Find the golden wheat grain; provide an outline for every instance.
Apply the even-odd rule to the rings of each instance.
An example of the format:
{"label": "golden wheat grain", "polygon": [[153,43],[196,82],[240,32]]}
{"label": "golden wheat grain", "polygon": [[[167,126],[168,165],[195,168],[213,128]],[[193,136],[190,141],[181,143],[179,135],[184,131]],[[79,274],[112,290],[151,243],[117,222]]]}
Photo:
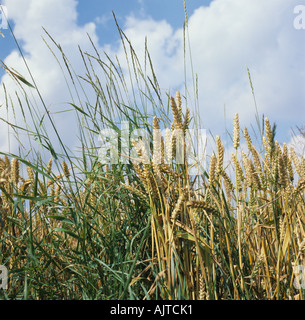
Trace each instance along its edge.
{"label": "golden wheat grain", "polygon": [[300,166],[300,177],[305,177],[305,158],[303,157],[301,157]]}
{"label": "golden wheat grain", "polygon": [[236,113],[234,118],[234,122],[233,137],[233,146],[236,150],[239,147],[240,143],[240,134],[239,117],[237,113]]}
{"label": "golden wheat grain", "polygon": [[252,151],[252,141],[247,128],[245,126],[244,131],[244,135],[247,145],[249,151]]}
{"label": "golden wheat grain", "polygon": [[160,198],[159,197],[158,188],[157,182],[155,176],[151,173],[153,172],[149,172],[148,180],[149,190],[150,191],[149,193],[156,199]]}
{"label": "golden wheat grain", "polygon": [[51,186],[57,181],[63,178],[64,176],[64,174],[60,174],[55,177],[55,178],[48,180],[47,187],[47,188]]}
{"label": "golden wheat grain", "polygon": [[166,187],[166,179],[162,179],[164,178],[162,174],[160,169],[160,165],[153,162],[152,165],[153,170],[155,179],[158,187],[160,190],[162,195],[163,192]]}
{"label": "golden wheat grain", "polygon": [[272,149],[273,145],[273,134],[270,124],[269,120],[266,116],[265,121],[265,131],[266,139],[268,144]]}
{"label": "golden wheat grain", "polygon": [[199,300],[205,300],[205,296],[206,296],[205,292],[205,288],[204,279],[202,275],[203,274],[199,274]]}
{"label": "golden wheat grain", "polygon": [[294,174],[292,162],[290,157],[288,155],[287,157],[287,161],[286,159],[287,165],[288,177],[291,183],[292,182],[294,181]]}
{"label": "golden wheat grain", "polygon": [[153,118],[153,129],[160,129],[159,121],[157,117],[155,115]]}
{"label": "golden wheat grain", "polygon": [[49,175],[51,174],[52,166],[52,158],[51,158],[48,163],[46,172],[48,176]]}
{"label": "golden wheat grain", "polygon": [[223,180],[226,192],[227,198],[227,203],[230,203],[231,199],[231,195],[234,190],[234,186],[232,182],[227,173],[223,170],[222,173]]}
{"label": "golden wheat grain", "polygon": [[4,179],[8,180],[8,179],[10,175],[10,171],[11,171],[10,167],[8,167],[4,168],[1,172],[1,178]]}
{"label": "golden wheat grain", "polygon": [[97,207],[96,206],[97,198],[96,196],[97,192],[97,187],[95,183],[92,183],[90,187],[89,200],[89,205],[93,208]]}
{"label": "golden wheat grain", "polygon": [[53,185],[54,183],[54,181],[49,179],[47,183],[47,188]]}
{"label": "golden wheat grain", "polygon": [[256,190],[260,190],[262,189],[260,180],[259,176],[255,170],[254,166],[252,161],[250,161],[250,165],[252,176],[252,180],[256,189]]}
{"label": "golden wheat grain", "polygon": [[7,155],[4,156],[5,167],[10,170],[11,170],[11,164],[9,159]]}
{"label": "golden wheat grain", "polygon": [[279,161],[278,157],[273,157],[271,163],[271,171],[274,181],[277,181],[278,179],[279,170],[278,172],[279,166],[279,164],[278,166]]}
{"label": "golden wheat grain", "polygon": [[186,202],[186,206],[191,208],[202,209],[209,213],[217,214],[218,211],[211,205],[205,201],[197,200],[191,200]]}
{"label": "golden wheat grain", "polygon": [[68,166],[66,162],[64,161],[63,160],[62,165],[63,171],[66,178],[69,179],[70,174]]}
{"label": "golden wheat grain", "polygon": [[261,162],[259,153],[254,146],[252,144],[251,151],[253,159],[254,169],[255,173],[258,175],[258,179],[261,181],[261,185],[262,189],[266,189],[266,178],[263,172],[263,168]]}
{"label": "golden wheat grain", "polygon": [[276,139],[275,144],[275,152],[278,157],[281,156],[282,156],[282,150],[278,141]]}
{"label": "golden wheat grain", "polygon": [[60,197],[59,197],[61,193],[62,189],[62,185],[61,184],[57,184],[57,188],[56,186],[54,197],[55,195],[54,202],[59,203]]}
{"label": "golden wheat grain", "polygon": [[216,156],[217,160],[216,165],[216,180],[218,180],[219,176],[220,176],[223,169],[224,152],[224,148],[222,144],[220,136],[216,136]]}
{"label": "golden wheat grain", "polygon": [[291,147],[290,150],[290,156],[295,167],[297,173],[300,175],[300,162],[296,154],[295,150]]}
{"label": "golden wheat grain", "polygon": [[157,117],[154,117],[153,120],[153,154],[152,159],[153,163],[157,164],[161,164],[161,156],[162,158],[161,151],[161,141],[162,135],[161,137],[161,132],[159,124]]}
{"label": "golden wheat grain", "polygon": [[186,110],[184,123],[183,126],[184,130],[184,134],[185,136],[188,129],[189,129],[190,119],[190,110],[188,107]]}
{"label": "golden wheat grain", "polygon": [[262,167],[259,153],[256,149],[253,144],[252,144],[250,148],[251,153],[253,158],[253,160],[255,167],[256,172],[260,173],[261,175],[262,173]]}
{"label": "golden wheat grain", "polygon": [[40,187],[41,192],[45,197],[47,194],[47,192],[45,184],[39,179],[38,180],[38,184]]}
{"label": "golden wheat grain", "polygon": [[171,158],[169,159],[170,161],[174,159],[176,155],[176,144],[177,140],[176,133],[175,124],[173,123],[171,123],[171,134],[170,138],[171,142],[171,148],[170,150],[171,154]]}
{"label": "golden wheat grain", "polygon": [[160,170],[165,173],[169,175],[173,181],[174,180],[175,180],[179,178],[179,174],[172,169],[172,167],[167,164],[163,164],[160,166]]}
{"label": "golden wheat grain", "polygon": [[178,111],[178,108],[174,98],[172,96],[170,99],[171,108],[173,116],[174,124],[176,129],[183,129],[183,126],[182,122],[180,108]]}
{"label": "golden wheat grain", "polygon": [[69,208],[68,210],[69,205],[67,201],[64,197],[61,197],[61,202],[64,208],[64,211],[68,212]]}
{"label": "golden wheat grain", "polygon": [[279,179],[279,183],[282,187],[286,188],[287,187],[289,183],[287,171],[285,163],[283,154],[280,154],[278,158],[278,167]]}
{"label": "golden wheat grain", "polygon": [[214,182],[215,182],[216,166],[216,157],[214,153],[213,153],[210,159],[209,177],[209,186],[213,186]]}
{"label": "golden wheat grain", "polygon": [[124,187],[125,188],[138,196],[140,200],[145,201],[143,202],[147,202],[147,196],[142,192],[136,188],[132,186],[126,184],[122,184]]}
{"label": "golden wheat grain", "polygon": [[134,140],[132,140],[132,144],[136,151],[140,159],[140,163],[141,162],[144,164],[150,164],[149,157],[147,150],[145,146],[145,142],[141,139],[137,142]]}
{"label": "golden wheat grain", "polygon": [[177,89],[176,94],[176,102],[177,108],[179,115],[179,117],[182,121],[182,104],[180,92]]}
{"label": "golden wheat grain", "polygon": [[183,191],[179,196],[178,200],[176,204],[172,213],[172,219],[175,220],[177,216],[182,210],[184,201],[185,201],[186,195]]}
{"label": "golden wheat grain", "polygon": [[280,237],[280,241],[283,242],[285,234],[286,234],[286,224],[284,219],[281,215],[279,222],[279,229]]}
{"label": "golden wheat grain", "polygon": [[181,108],[182,105],[180,92],[178,89],[176,92],[176,103],[178,108]]}
{"label": "golden wheat grain", "polygon": [[6,166],[6,164],[4,160],[2,159],[4,158],[0,158],[0,170],[3,170]]}
{"label": "golden wheat grain", "polygon": [[[171,148],[172,152],[172,156],[171,160],[175,159],[177,151],[177,147],[176,149],[177,144],[176,141],[177,143],[177,138],[175,134],[172,135],[172,146]],[[174,132],[175,132],[174,130],[173,134]]]}
{"label": "golden wheat grain", "polygon": [[271,172],[269,162],[269,160],[266,152],[264,155],[264,159],[262,161],[262,167],[263,175],[265,176],[266,180],[266,181],[270,178]]}
{"label": "golden wheat grain", "polygon": [[246,175],[246,181],[248,186],[251,187],[253,182],[252,177],[252,172],[250,164],[250,161],[246,154],[243,151],[242,153],[242,157],[243,165]]}
{"label": "golden wheat grain", "polygon": [[135,172],[138,177],[142,182],[144,184],[145,179],[143,173],[143,171],[139,164],[138,164],[134,162],[133,163],[133,167],[135,171]]}
{"label": "golden wheat grain", "polygon": [[263,138],[263,142],[266,152],[266,158],[267,156],[266,160],[268,159],[268,161],[266,161],[266,165],[269,164],[269,166],[271,166],[272,158],[271,160],[272,150],[266,138],[264,136]]}
{"label": "golden wheat grain", "polygon": [[35,180],[34,175],[33,169],[31,167],[27,166],[27,169],[28,177],[32,184],[34,185]]}
{"label": "golden wheat grain", "polygon": [[103,169],[105,174],[105,178],[108,180],[111,178],[109,164],[105,164],[104,168]]}
{"label": "golden wheat grain", "polygon": [[139,142],[138,142],[133,139],[132,138],[131,143],[132,145],[134,149],[135,149],[138,156],[140,159],[142,156],[142,150],[140,146]]}
{"label": "golden wheat grain", "polygon": [[231,156],[233,163],[235,167],[236,175],[236,185],[237,189],[240,189],[242,184],[243,179],[244,181],[244,176],[243,171],[238,161],[236,154],[232,153],[232,156]]}
{"label": "golden wheat grain", "polygon": [[145,164],[143,164],[143,169],[141,175],[142,181],[144,185],[145,190],[147,194],[155,197],[156,195],[157,197],[157,187],[156,185],[150,169],[151,165]]}
{"label": "golden wheat grain", "polygon": [[287,162],[289,157],[287,144],[284,142],[283,145],[283,154],[285,162],[286,166],[287,164]]}
{"label": "golden wheat grain", "polygon": [[55,195],[55,190],[53,180],[52,183],[50,186],[51,187],[50,190],[50,197],[54,197]]}
{"label": "golden wheat grain", "polygon": [[161,134],[161,164],[163,164],[165,160],[165,148],[163,136]]}
{"label": "golden wheat grain", "polygon": [[297,193],[301,191],[305,188],[305,178],[301,178],[298,182],[297,189],[296,187],[295,193]]}
{"label": "golden wheat grain", "polygon": [[166,159],[168,163],[171,163],[172,157],[173,159],[172,144],[172,137],[171,130],[168,128],[166,128],[165,131],[165,143],[166,155]]}
{"label": "golden wheat grain", "polygon": [[23,184],[21,185],[20,190],[21,194],[25,194],[28,188],[31,183],[31,181],[29,180],[25,180]]}
{"label": "golden wheat grain", "polygon": [[17,158],[14,158],[12,159],[11,168],[12,181],[17,187],[17,185],[19,181],[19,166],[20,166],[19,162]]}

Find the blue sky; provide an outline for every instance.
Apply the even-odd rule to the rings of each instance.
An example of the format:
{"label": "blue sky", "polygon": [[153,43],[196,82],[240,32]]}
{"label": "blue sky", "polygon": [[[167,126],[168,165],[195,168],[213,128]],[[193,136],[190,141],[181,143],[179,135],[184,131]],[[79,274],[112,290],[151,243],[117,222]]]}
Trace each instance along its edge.
{"label": "blue sky", "polygon": [[[97,26],[97,33],[99,37],[99,44],[101,45],[113,42],[113,40],[119,38],[113,17],[113,11],[121,27],[123,27],[125,22],[126,17],[132,15],[136,17],[144,18],[151,17],[157,20],[166,20],[172,26],[175,28],[179,28],[183,25],[185,16],[184,9],[183,0],[130,0],[126,1],[122,0],[116,0],[110,1],[106,0],[77,0],[77,21],[79,25],[82,25],[94,21]],[[0,59],[4,59],[16,46],[10,33],[9,30],[1,30],[6,35],[5,39],[0,38]],[[194,0],[190,1],[187,1],[187,11],[188,15],[191,15],[195,9],[201,6],[208,6],[211,2],[211,0]],[[14,21],[10,18],[10,22],[14,28]],[[53,23],[57,23],[55,19]]]}
{"label": "blue sky", "polygon": [[[199,82],[199,109],[204,128],[210,130],[215,134],[223,134],[226,128],[231,131],[233,117],[237,111],[240,115],[242,126],[255,126],[255,108],[246,68],[250,68],[258,110],[278,125],[278,140],[291,141],[291,129],[304,126],[305,112],[305,73],[305,30],[295,30],[293,23],[295,18],[294,7],[299,4],[299,0],[189,0],[186,1],[189,21],[189,31],[193,66]],[[164,91],[184,89],[183,50],[182,28],[184,20],[183,0],[131,0],[127,1],[65,0],[3,0],[3,4],[7,7],[11,24],[33,73],[50,108],[55,110],[69,100],[65,89],[61,72],[42,40],[43,33],[41,26],[45,27],[60,44],[69,56],[74,67],[81,75],[84,71],[77,47],[80,45],[84,51],[91,49],[86,33],[91,35],[100,52],[106,51],[119,57],[123,57],[123,50],[118,41],[118,35],[112,15],[113,10],[120,25],[131,41],[136,51],[142,53],[146,36],[159,82]],[[26,76],[26,71],[9,31],[2,29],[5,38],[0,37],[0,59],[10,66]],[[8,91],[13,94],[15,88],[8,76],[2,72],[0,75],[1,83],[5,83]],[[2,126],[0,130],[0,150],[7,148],[7,129]],[[65,113],[57,120],[59,124],[66,123]],[[4,93],[0,90],[0,105],[4,100]],[[5,117],[2,109],[0,117]]]}
{"label": "blue sky", "polygon": [[[136,0],[123,1],[123,0],[106,1],[92,0],[87,1],[83,0],[79,0],[78,5],[79,23],[82,24],[91,21],[100,21],[99,27],[100,29],[99,34],[102,42],[111,42],[113,36],[117,36],[115,33],[112,11],[114,12],[121,26],[123,27],[126,16],[133,15],[137,17],[146,18],[149,16],[157,20],[166,20],[175,28],[181,27],[184,21],[184,9],[183,0]],[[187,1],[187,8],[188,14],[192,14],[195,9],[201,6],[208,6],[212,0],[193,0],[191,1]]]}

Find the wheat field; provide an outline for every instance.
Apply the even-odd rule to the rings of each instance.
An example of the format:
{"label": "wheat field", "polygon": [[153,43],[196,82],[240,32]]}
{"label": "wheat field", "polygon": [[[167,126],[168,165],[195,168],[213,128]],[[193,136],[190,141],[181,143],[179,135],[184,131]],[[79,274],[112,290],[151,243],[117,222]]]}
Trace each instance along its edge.
{"label": "wheat field", "polygon": [[[142,69],[136,54],[122,30],[118,27],[131,67],[130,74],[136,79],[133,89],[139,96],[135,99],[130,98],[123,73],[119,66],[107,56],[104,62],[98,54],[94,56],[81,52],[87,72],[86,77],[77,77],[58,44],[57,48],[72,80],[81,79],[90,85],[97,98],[96,103],[92,104],[81,101],[70,103],[81,123],[80,145],[81,155],[72,155],[63,148],[63,153],[55,152],[46,132],[37,131],[37,136],[49,142],[43,146],[49,158],[36,151],[30,156],[0,153],[0,265],[6,266],[9,272],[8,290],[0,289],[0,299],[22,299],[45,300],[53,299],[158,300],[303,300],[305,296],[298,267],[305,265],[305,158],[292,147],[276,140],[275,128],[265,116],[261,117],[262,129],[254,139],[239,121],[239,114],[235,115],[231,137],[234,151],[225,163],[225,148],[220,135],[215,137],[215,151],[205,155],[206,168],[195,175],[186,150],[185,139],[189,129],[196,126],[196,111],[189,109],[187,95],[177,91],[175,96],[168,94],[164,101],[156,77],[148,79],[146,70]],[[108,127],[118,130],[117,120],[126,120],[132,129],[145,129],[149,134],[149,148],[143,148],[143,140],[132,140],[129,147],[136,151],[127,163],[107,164],[99,162],[98,149],[94,139],[103,128]],[[31,80],[12,73],[13,78],[25,88],[29,87]],[[98,62],[106,80],[100,82],[93,62]],[[145,66],[154,71],[147,48],[145,48]],[[179,147],[184,156],[182,163],[176,161],[176,152]],[[182,132],[182,144],[173,133]],[[7,107],[18,109],[7,99]],[[159,134],[161,128],[166,130],[164,136]],[[35,108],[30,104],[21,108]]]}
{"label": "wheat field", "polygon": [[[199,189],[190,178],[187,158],[183,164],[175,164],[173,151],[177,145],[173,134],[168,142],[153,136],[153,152],[148,163],[142,149],[138,147],[138,159],[134,159],[126,172],[123,168],[104,166],[97,161],[78,191],[79,199],[69,185],[70,169],[66,162],[62,161],[62,173],[56,176],[52,175],[52,158],[40,172],[16,158],[2,157],[0,161],[1,175],[0,185],[1,193],[1,261],[10,271],[10,288],[6,295],[13,298],[22,295],[36,299],[97,297],[104,298],[184,299],[303,299],[303,291],[295,289],[293,267],[304,264],[304,218],[305,160],[285,144],[281,147],[275,139],[268,119],[265,119],[264,149],[261,153],[254,147],[247,129],[241,130],[237,113],[234,120],[233,144],[236,151],[231,157],[234,175],[230,177],[223,165],[224,149],[220,136],[216,137],[217,151],[210,156],[209,166]],[[170,101],[173,118],[171,129],[182,129],[186,133],[190,120],[190,111],[182,114],[180,92],[175,100],[172,96]],[[242,138],[246,141],[248,149],[237,156]],[[160,128],[158,118],[154,117],[151,124],[157,133]],[[171,144],[171,149],[171,164],[163,146]],[[21,166],[26,169],[27,174],[21,175]]]}

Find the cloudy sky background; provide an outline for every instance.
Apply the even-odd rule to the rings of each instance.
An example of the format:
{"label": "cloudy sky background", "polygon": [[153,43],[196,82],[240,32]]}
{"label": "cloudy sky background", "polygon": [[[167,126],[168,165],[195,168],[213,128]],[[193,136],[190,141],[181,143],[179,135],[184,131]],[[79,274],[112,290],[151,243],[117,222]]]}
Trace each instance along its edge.
{"label": "cloudy sky background", "polygon": [[[296,30],[293,23],[296,16],[293,9],[301,1],[273,0],[187,0],[188,22],[193,68],[198,77],[199,90],[198,97],[202,127],[216,134],[222,135],[227,130],[232,131],[232,119],[237,111],[240,115],[241,127],[253,125],[256,129],[255,108],[247,71],[247,66],[250,71],[259,113],[268,117],[272,123],[277,122],[277,139],[281,142],[292,142],[292,129],[297,133],[297,127],[304,127],[305,117],[305,30]],[[100,52],[106,51],[112,56],[125,57],[112,14],[114,12],[122,29],[130,39],[135,50],[141,58],[144,48],[145,36],[160,86],[164,94],[170,90],[173,94],[177,89],[184,91],[183,42],[183,30],[184,14],[183,1],[171,0],[115,0],[111,1],[89,0],[45,0],[41,1],[29,0],[4,0],[12,27],[36,82],[49,110],[53,114],[68,108],[66,103],[71,101],[62,72],[52,54],[42,39],[47,38],[42,28],[43,26],[62,47],[77,74],[84,75],[85,71],[78,48],[79,45],[84,52],[94,52],[86,33],[89,34]],[[9,67],[18,71],[30,80],[23,61],[17,49],[9,30],[1,29],[6,38],[0,37],[0,58]],[[57,127],[71,145],[78,144],[71,112],[54,115]],[[16,146],[8,137],[8,128],[1,122],[0,131],[0,151],[13,151]],[[4,103],[3,82],[9,94],[14,95],[15,86],[8,75],[0,71],[1,82],[0,95],[0,105]],[[7,110],[2,106],[0,110],[0,117],[11,120],[14,116],[12,110]],[[192,76],[189,66],[187,79],[191,84]],[[300,135],[293,140],[297,143],[302,140]],[[22,120],[21,114],[16,114],[17,118]],[[304,153],[304,147],[298,149]]]}

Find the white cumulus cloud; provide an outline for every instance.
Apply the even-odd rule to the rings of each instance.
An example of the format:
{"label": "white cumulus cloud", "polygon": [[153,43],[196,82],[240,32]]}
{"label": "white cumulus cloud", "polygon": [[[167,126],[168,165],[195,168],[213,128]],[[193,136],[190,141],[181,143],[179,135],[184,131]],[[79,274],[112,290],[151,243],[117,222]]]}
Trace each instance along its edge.
{"label": "white cumulus cloud", "polygon": [[[77,2],[73,0],[62,1],[58,0],[48,0],[42,1],[26,0],[22,1],[16,0],[6,0],[4,4],[9,12],[9,17],[14,23],[14,34],[21,47],[27,63],[39,90],[49,111],[54,114],[67,108],[66,103],[72,101],[66,85],[64,75],[53,53],[62,61],[58,51],[43,29],[43,27],[62,48],[72,66],[76,68],[76,72],[84,73],[84,68],[78,46],[85,51],[93,51],[87,33],[89,34],[94,42],[98,41],[94,23],[89,23],[80,27],[77,23]],[[17,88],[13,80],[7,74],[2,77],[1,82],[5,84],[7,92],[12,98],[16,110],[4,108],[4,91],[1,92],[0,99],[2,106],[0,110],[0,116],[10,122],[16,122],[24,127],[22,114],[20,110],[14,93]],[[74,119],[71,113],[62,113],[55,117],[57,128],[64,135],[63,139],[68,140],[73,144],[76,139],[76,132],[73,123]],[[30,75],[20,54],[16,49],[5,58],[4,63],[8,68],[17,70],[27,81],[32,82]],[[2,123],[0,129],[1,140],[0,145],[1,151],[14,151],[17,143],[11,136],[8,140],[7,127]],[[42,114],[45,112],[35,90],[26,88],[29,96],[33,95]],[[50,136],[55,133],[49,126]],[[69,79],[68,71],[65,71],[67,79]],[[24,100],[20,100],[26,109]],[[47,41],[48,45],[44,42],[43,38]],[[30,117],[27,111],[28,121]]]}
{"label": "white cumulus cloud", "polygon": [[[237,111],[240,115],[241,126],[250,125],[256,126],[254,102],[246,68],[249,67],[259,114],[263,114],[278,125],[278,135],[288,141],[290,128],[304,125],[305,111],[304,104],[305,92],[304,88],[305,78],[304,68],[305,64],[305,30],[295,30],[293,23],[295,17],[294,6],[298,4],[296,0],[291,1],[283,0],[215,0],[207,7],[200,7],[188,18],[188,30],[191,48],[192,64],[195,72],[198,76],[198,93],[199,111],[204,127],[215,134],[224,134],[226,124],[231,130],[233,117]],[[77,2],[73,0],[60,1],[6,0],[5,4],[15,25],[14,31],[17,38],[21,43],[31,70],[42,94],[52,111],[56,111],[60,104],[70,100],[61,70],[53,56],[40,37],[45,36],[42,25],[62,47],[79,75],[84,71],[78,50],[78,44],[85,51],[93,50],[86,34],[91,35],[94,42],[98,42],[96,26],[93,22],[82,26],[77,25]],[[175,29],[165,20],[158,21],[150,17],[142,17],[128,16],[123,29],[144,66],[144,41],[147,36],[148,47],[159,84],[164,93],[170,88],[173,94],[177,88],[184,94],[184,49],[183,28]],[[15,50],[5,59],[5,63],[28,77],[22,59]],[[123,47],[117,43],[111,43],[99,49],[108,52],[111,57],[117,56],[123,62],[125,56]],[[193,94],[191,65],[188,50],[186,54],[187,66],[186,78],[189,95]],[[63,124],[70,123],[69,114],[62,113],[56,120]],[[11,82],[7,75],[1,79],[11,89]],[[2,127],[0,131],[1,136],[5,137],[7,130]],[[128,66],[122,62],[122,67],[126,72]],[[3,107],[0,116],[6,117]],[[5,139],[1,139],[2,149]],[[195,102],[190,102],[191,107]]]}
{"label": "white cumulus cloud", "polygon": [[[199,83],[199,98],[200,114],[204,127],[221,135],[224,131],[224,124],[232,122],[235,113],[239,112],[242,125],[256,125],[255,118],[256,111],[249,80],[247,68],[249,68],[259,114],[267,116],[278,125],[278,134],[284,139],[288,139],[290,127],[304,124],[305,112],[304,102],[305,92],[303,88],[305,81],[304,67],[305,31],[297,30],[293,27],[295,1],[277,0],[259,0],[255,1],[247,0],[218,0],[212,2],[209,7],[200,7],[189,17],[188,30],[190,38],[192,62],[194,71],[198,75]],[[143,54],[145,35],[148,40],[148,46],[161,87],[165,89],[183,89],[184,76],[183,43],[183,29],[174,30],[166,21],[156,21],[151,18],[142,19],[131,17],[127,21],[125,29],[127,35],[130,39],[136,52]],[[187,51],[188,69],[187,75],[188,86],[191,87],[191,73],[189,59],[189,53]],[[115,53],[123,55],[122,48]]]}

